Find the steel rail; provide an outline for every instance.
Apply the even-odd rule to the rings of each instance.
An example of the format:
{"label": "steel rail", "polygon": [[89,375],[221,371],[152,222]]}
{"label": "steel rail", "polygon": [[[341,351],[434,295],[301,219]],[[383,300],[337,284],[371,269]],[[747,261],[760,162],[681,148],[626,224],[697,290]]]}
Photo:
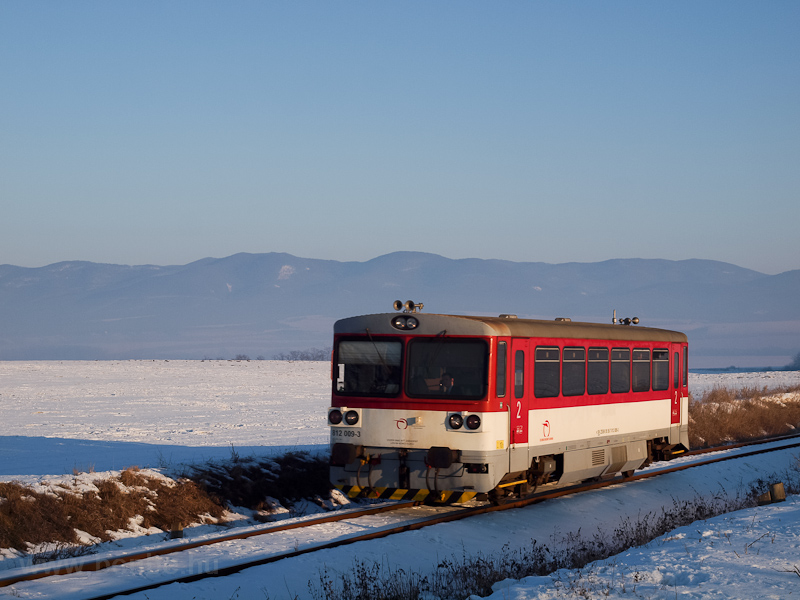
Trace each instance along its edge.
{"label": "steel rail", "polygon": [[[536,492],[524,498],[509,501],[501,505],[484,505],[466,508],[409,522],[338,540],[316,544],[307,548],[279,552],[270,556],[208,571],[148,584],[134,588],[90,597],[85,600],[108,600],[120,596],[138,593],[174,583],[190,583],[207,578],[228,576],[250,568],[318,551],[384,537],[429,526],[458,520],[492,512],[520,508],[548,500],[572,494],[654,477],[687,469],[771,452],[800,447],[800,441],[792,444],[754,450],[701,460],[671,467],[660,468],[628,477],[618,476],[605,480],[565,487],[547,491]],[[130,562],[224,542],[331,522],[346,520],[379,513],[420,506],[424,502],[413,501],[389,504],[357,511],[351,511],[280,525],[250,530],[246,532],[215,537],[173,546],[89,561],[60,568],[56,567],[0,579],[0,587],[55,575],[63,575],[81,571],[94,571]],[[800,438],[798,434],[687,452],[680,456],[691,456],[783,441]]]}
{"label": "steel rail", "polygon": [[369,508],[344,511],[283,524],[271,525],[249,529],[248,531],[211,536],[195,541],[177,543],[152,549],[122,553],[101,558],[81,560],[65,566],[44,566],[34,571],[14,576],[0,577],[0,588],[22,581],[28,581],[56,575],[63,575],[86,571],[97,571],[114,566],[158,556],[181,552],[200,547],[305,527],[356,518],[421,505],[422,501],[406,501],[408,502],[387,503]]}

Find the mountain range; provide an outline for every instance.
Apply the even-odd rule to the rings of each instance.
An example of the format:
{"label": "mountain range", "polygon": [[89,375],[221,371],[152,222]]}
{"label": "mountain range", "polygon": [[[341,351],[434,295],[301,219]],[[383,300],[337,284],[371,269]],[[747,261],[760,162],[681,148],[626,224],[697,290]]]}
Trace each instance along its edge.
{"label": "mountain range", "polygon": [[618,317],[639,317],[641,325],[681,330],[689,335],[693,367],[783,366],[800,350],[800,269],[771,276],[723,262],[704,260],[619,259],[593,263],[556,264],[475,259],[450,259],[428,253],[396,252],[359,263],[303,258],[283,253],[238,254],[224,258],[208,258],[178,266],[130,266],[71,261],[35,268],[0,265],[0,360],[230,358],[239,355],[270,358],[283,352],[330,347],[334,320],[364,313],[391,312],[394,299],[424,303],[423,312],[494,315],[509,312],[524,318],[570,317],[574,321],[610,322],[615,309]]}

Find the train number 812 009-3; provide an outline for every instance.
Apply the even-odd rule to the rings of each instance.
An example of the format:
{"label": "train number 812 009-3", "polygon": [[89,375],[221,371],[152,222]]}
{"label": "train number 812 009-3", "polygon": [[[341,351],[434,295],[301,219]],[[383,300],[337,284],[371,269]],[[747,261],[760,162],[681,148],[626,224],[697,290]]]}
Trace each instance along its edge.
{"label": "train number 812 009-3", "polygon": [[361,437],[361,431],[356,430],[342,429],[338,429],[332,428],[331,432],[334,437],[354,437],[356,438]]}

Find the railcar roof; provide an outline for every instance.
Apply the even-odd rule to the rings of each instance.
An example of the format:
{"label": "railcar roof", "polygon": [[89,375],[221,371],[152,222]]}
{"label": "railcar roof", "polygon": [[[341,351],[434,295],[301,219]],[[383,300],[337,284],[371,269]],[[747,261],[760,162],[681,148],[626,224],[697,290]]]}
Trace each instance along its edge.
{"label": "railcar roof", "polygon": [[[682,332],[633,325],[629,326],[617,324],[538,320],[500,317],[452,315],[425,313],[415,313],[406,315],[416,317],[420,323],[413,333],[421,335],[438,335],[442,334],[517,337],[566,338],[641,341],[660,341],[680,343],[687,343],[687,336]],[[393,334],[402,333],[391,326],[392,319],[403,313],[383,313],[346,318],[338,321],[334,324],[334,333],[364,333],[367,329],[374,334]]]}

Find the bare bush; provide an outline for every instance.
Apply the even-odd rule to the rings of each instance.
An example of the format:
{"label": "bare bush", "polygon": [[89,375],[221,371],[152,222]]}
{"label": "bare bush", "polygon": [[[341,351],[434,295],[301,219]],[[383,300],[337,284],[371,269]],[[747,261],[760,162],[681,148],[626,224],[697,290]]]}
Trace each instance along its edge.
{"label": "bare bush", "polygon": [[714,388],[697,400],[690,396],[689,411],[689,425],[690,447],[695,448],[712,447],[725,444],[793,433],[800,427],[800,386],[769,388],[745,388],[737,390],[721,387]]}
{"label": "bare bush", "polygon": [[795,433],[800,424],[800,386],[770,389],[746,388],[738,390],[720,387],[712,389],[697,400],[690,396],[689,405],[689,443],[692,448],[703,448],[785,434]]}
{"label": "bare bush", "polygon": [[329,480],[329,467],[327,458],[311,455],[306,452],[290,452],[284,455],[271,458],[242,458],[237,454],[229,461],[223,463],[206,465],[202,467],[193,467],[191,477],[216,497],[234,506],[240,506],[255,510],[267,510],[267,498],[275,498],[284,505],[289,506],[301,499],[330,496],[331,487]]}
{"label": "bare bush", "polygon": [[331,353],[331,349],[310,348],[302,351],[297,350],[289,351],[291,352],[277,354],[273,356],[273,360],[300,361],[325,361],[329,360]]}
{"label": "bare bush", "polygon": [[599,530],[589,537],[578,531],[570,532],[560,539],[552,538],[550,546],[531,539],[530,546],[514,550],[507,546],[495,556],[469,555],[465,552],[461,558],[453,557],[441,560],[432,572],[424,574],[395,569],[386,563],[356,560],[352,573],[332,576],[325,568],[319,573],[319,582],[309,582],[309,592],[315,600],[412,600],[420,598],[438,598],[442,600],[463,600],[474,595],[486,596],[492,593],[492,585],[505,579],[519,580],[525,577],[547,575],[563,569],[581,568],[592,562],[610,557],[634,546],[640,546],[680,526],[755,504],[753,493],[749,490],[729,497],[724,494],[710,498],[700,497],[685,501],[673,500],[673,506],[621,521],[613,531]]}
{"label": "bare bush", "polygon": [[42,564],[65,559],[80,557],[96,554],[96,550],[90,546],[78,545],[61,542],[57,542],[49,545],[50,547],[42,551],[33,554],[31,563],[34,565]]}

